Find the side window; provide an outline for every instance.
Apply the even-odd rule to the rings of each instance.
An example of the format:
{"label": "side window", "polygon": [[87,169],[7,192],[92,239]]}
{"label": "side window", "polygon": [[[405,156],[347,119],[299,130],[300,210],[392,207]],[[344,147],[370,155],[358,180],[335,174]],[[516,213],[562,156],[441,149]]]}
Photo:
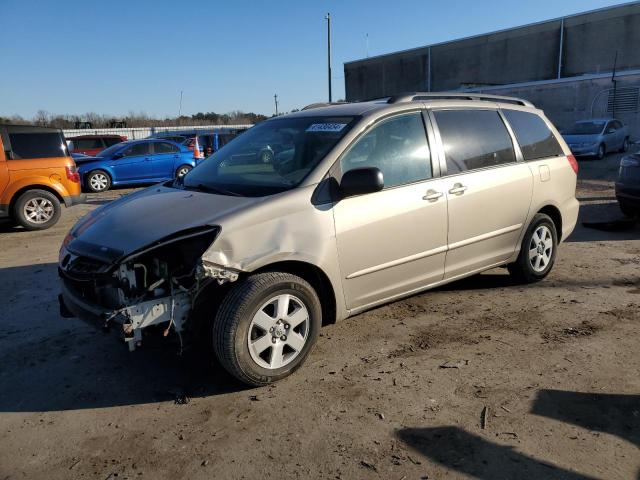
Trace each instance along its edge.
{"label": "side window", "polygon": [[39,132],[29,133],[17,127],[17,131],[12,131],[9,126],[8,136],[11,147],[11,157],[14,159],[24,159],[47,158],[61,157],[69,155],[66,143],[61,133],[57,131],[50,132]]}
{"label": "side window", "polygon": [[107,137],[103,139],[106,146],[109,147],[121,142],[121,141],[119,138]]}
{"label": "side window", "polygon": [[75,141],[75,150],[96,149],[100,149],[104,147],[100,138],[93,138],[91,139],[79,139]]}
{"label": "side window", "polygon": [[390,187],[428,179],[432,177],[432,173],[429,148],[422,116],[419,111],[385,120],[375,125],[351,147],[349,151],[340,160],[343,173],[352,169],[366,167],[378,167],[383,174],[385,187]]}
{"label": "side window", "polygon": [[511,110],[502,110],[514,132],[523,154],[524,159],[527,161],[548,157],[565,155],[561,147],[557,140],[542,118],[535,114],[521,111]]}
{"label": "side window", "polygon": [[125,150],[122,154],[126,157],[133,156],[139,156],[146,155],[150,154],[150,143],[139,143],[133,145]]}
{"label": "side window", "polygon": [[165,154],[177,152],[180,150],[175,146],[169,143],[163,142],[158,142],[153,144],[154,146],[154,150],[155,154]]}
{"label": "side window", "polygon": [[437,110],[433,112],[438,125],[445,152],[447,171],[449,175],[471,170],[501,165],[516,162],[512,141],[505,126],[497,111],[491,110]]}

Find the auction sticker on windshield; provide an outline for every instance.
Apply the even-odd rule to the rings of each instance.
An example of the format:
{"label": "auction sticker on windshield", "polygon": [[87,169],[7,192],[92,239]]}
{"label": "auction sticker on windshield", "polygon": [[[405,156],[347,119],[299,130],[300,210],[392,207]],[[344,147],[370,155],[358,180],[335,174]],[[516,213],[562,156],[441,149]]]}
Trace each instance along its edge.
{"label": "auction sticker on windshield", "polygon": [[306,132],[339,132],[348,124],[344,123],[317,123],[309,126],[306,130]]}

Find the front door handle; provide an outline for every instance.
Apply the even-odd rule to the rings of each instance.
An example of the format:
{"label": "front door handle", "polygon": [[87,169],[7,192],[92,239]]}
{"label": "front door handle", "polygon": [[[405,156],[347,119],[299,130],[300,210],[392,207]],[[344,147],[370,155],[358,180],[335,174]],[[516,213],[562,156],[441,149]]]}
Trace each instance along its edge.
{"label": "front door handle", "polygon": [[467,189],[468,188],[460,183],[455,183],[451,189],[449,191],[450,194],[459,195],[463,194]]}
{"label": "front door handle", "polygon": [[428,189],[430,190],[427,190],[426,195],[422,197],[424,201],[425,200],[432,202],[436,201],[438,199],[443,196],[443,192],[438,192],[432,189]]}

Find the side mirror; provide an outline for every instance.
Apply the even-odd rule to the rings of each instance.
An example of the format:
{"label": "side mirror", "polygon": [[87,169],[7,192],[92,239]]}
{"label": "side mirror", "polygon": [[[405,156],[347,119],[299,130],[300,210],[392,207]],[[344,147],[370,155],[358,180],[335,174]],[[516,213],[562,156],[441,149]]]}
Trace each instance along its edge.
{"label": "side mirror", "polygon": [[377,192],[383,189],[384,185],[383,174],[377,167],[364,167],[350,170],[343,174],[340,184],[340,190],[345,197]]}
{"label": "side mirror", "polygon": [[610,128],[608,129],[607,129],[606,133],[609,134],[615,133],[616,130],[614,128]]}
{"label": "side mirror", "polygon": [[112,157],[114,159],[119,159],[124,157],[124,153],[120,152],[116,152]]}

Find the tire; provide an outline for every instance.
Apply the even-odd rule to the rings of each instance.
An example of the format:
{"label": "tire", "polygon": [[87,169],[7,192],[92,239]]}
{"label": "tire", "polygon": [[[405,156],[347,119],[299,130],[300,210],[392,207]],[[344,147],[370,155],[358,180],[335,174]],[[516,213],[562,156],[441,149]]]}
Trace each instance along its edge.
{"label": "tire", "polygon": [[85,180],[85,185],[88,190],[95,193],[98,193],[106,191],[111,187],[111,179],[110,175],[106,172],[102,170],[95,170],[88,173]]}
{"label": "tire", "polygon": [[640,210],[635,208],[634,208],[628,204],[619,200],[618,199],[619,206],[622,213],[626,216],[630,218],[636,218],[640,216]]}
{"label": "tire", "polygon": [[604,144],[600,144],[598,148],[598,150],[596,156],[597,159],[600,160],[604,159],[604,158],[606,154],[606,149]]}
{"label": "tire", "polygon": [[175,176],[176,178],[180,178],[190,172],[190,171],[194,168],[190,165],[185,164],[180,166],[176,169]]}
{"label": "tire", "polygon": [[[520,283],[531,283],[539,281],[546,277],[553,267],[556,255],[558,242],[556,228],[554,223],[550,217],[545,214],[539,213],[535,215],[526,232],[523,239],[518,259],[507,267],[511,275]],[[537,240],[543,233],[542,244]]]}
{"label": "tire", "polygon": [[[318,297],[311,285],[301,278],[291,274],[279,272],[267,272],[254,275],[233,286],[222,301],[214,321],[213,330],[214,351],[221,365],[232,375],[245,384],[252,386],[263,386],[288,376],[300,367],[315,344],[322,322],[321,304]],[[282,298],[282,307],[289,305],[288,314],[282,315],[277,311]],[[275,323],[277,319],[282,317],[289,321]],[[297,321],[301,322],[296,325],[292,324]]]}
{"label": "tire", "polygon": [[625,137],[625,138],[621,147],[620,152],[623,153],[627,152],[629,148],[629,137]]}
{"label": "tire", "polygon": [[29,190],[18,197],[13,208],[13,217],[18,224],[29,230],[44,230],[56,224],[60,217],[61,213],[61,206],[57,197],[53,194],[45,190],[33,189],[35,190]]}

